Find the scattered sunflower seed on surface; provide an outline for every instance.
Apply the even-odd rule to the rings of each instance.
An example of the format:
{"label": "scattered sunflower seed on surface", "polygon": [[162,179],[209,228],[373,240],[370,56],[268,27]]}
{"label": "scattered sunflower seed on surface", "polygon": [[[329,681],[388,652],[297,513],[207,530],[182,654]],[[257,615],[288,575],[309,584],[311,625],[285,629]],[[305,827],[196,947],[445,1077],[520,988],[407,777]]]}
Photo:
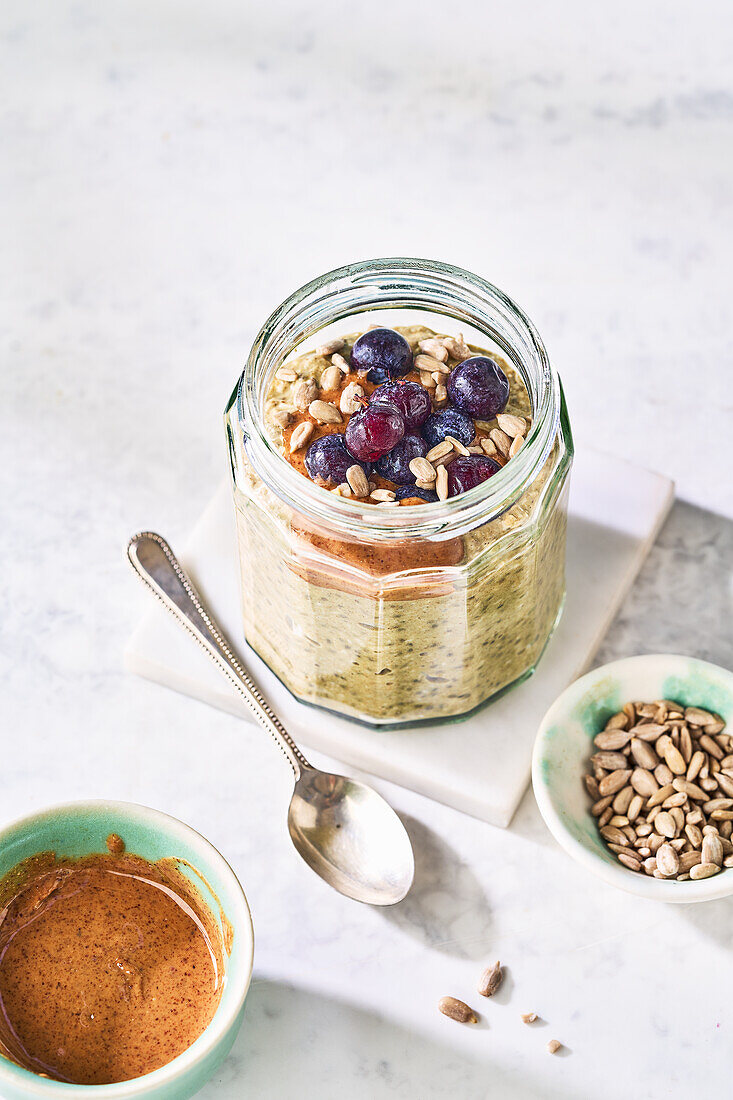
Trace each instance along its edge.
{"label": "scattered sunflower seed on surface", "polygon": [[561,1049],[563,1045],[561,1042],[555,1039],[551,1039],[547,1044],[546,1049],[548,1053],[553,1054],[557,1053]]}
{"label": "scattered sunflower seed on surface", "polygon": [[498,960],[493,966],[486,968],[482,974],[478,983],[477,990],[483,997],[491,997],[496,993],[501,985],[503,978],[503,974],[500,962]]}
{"label": "scattered sunflower seed on surface", "polygon": [[478,1018],[473,1010],[466,1003],[452,996],[443,996],[438,1003],[438,1008],[441,1013],[458,1022],[463,1023],[476,1023]]}

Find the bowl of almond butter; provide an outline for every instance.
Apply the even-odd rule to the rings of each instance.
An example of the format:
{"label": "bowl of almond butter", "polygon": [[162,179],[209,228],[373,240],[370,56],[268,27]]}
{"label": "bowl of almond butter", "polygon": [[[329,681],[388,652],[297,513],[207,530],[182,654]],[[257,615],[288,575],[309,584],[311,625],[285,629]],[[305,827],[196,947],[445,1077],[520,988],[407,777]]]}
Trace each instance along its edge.
{"label": "bowl of almond butter", "polygon": [[733,895],[733,672],[692,657],[660,654],[631,657],[597,668],[572,684],[552,705],[542,721],[535,744],[532,769],[533,787],[540,811],[554,838],[576,861],[607,882],[629,892],[661,901],[691,903]]}

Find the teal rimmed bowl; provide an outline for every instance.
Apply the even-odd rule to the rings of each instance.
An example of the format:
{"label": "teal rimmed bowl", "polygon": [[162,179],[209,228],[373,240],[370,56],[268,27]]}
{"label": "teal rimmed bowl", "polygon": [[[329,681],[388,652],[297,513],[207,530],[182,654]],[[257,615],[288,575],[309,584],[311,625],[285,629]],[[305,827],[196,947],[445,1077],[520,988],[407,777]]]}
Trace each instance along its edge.
{"label": "teal rimmed bowl", "polygon": [[104,1085],[76,1085],[46,1079],[20,1067],[0,1055],[0,1097],[9,1100],[186,1100],[204,1086],[227,1056],[240,1029],[253,966],[254,940],[250,911],[240,883],[225,859],[207,840],[177,819],[143,806],[123,802],[91,801],[59,805],[22,819],[0,830],[0,878],[24,858],[49,850],[71,858],[106,851],[106,837],[111,833],[122,835],[128,851],[153,862],[166,857],[189,862],[199,875],[182,863],[179,868],[194,883],[215,916],[222,910],[233,931],[231,954],[225,955],[225,982],[221,1001],[210,1024],[194,1044],[170,1063],[151,1073],[126,1082]]}
{"label": "teal rimmed bowl", "polygon": [[544,717],[535,742],[532,769],[533,790],[541,813],[554,838],[577,862],[612,885],[641,896],[667,902],[688,903],[717,899],[733,894],[733,867],[709,878],[696,881],[664,881],[626,869],[605,846],[590,810],[590,801],[583,783],[595,735],[602,729],[607,719],[629,701],[652,701],[663,698],[717,712],[726,720],[728,732],[733,732],[733,672],[691,657],[659,654],[627,658],[600,667],[580,678],[561,694]]}

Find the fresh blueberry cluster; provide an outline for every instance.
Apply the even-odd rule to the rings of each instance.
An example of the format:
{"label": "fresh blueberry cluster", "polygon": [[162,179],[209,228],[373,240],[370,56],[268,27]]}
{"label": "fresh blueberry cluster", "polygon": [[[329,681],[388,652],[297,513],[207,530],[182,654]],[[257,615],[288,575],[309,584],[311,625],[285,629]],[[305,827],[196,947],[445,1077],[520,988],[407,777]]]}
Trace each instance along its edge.
{"label": "fresh blueberry cluster", "polygon": [[[448,376],[447,391],[451,405],[434,413],[430,393],[420,382],[401,380],[414,369],[412,349],[403,336],[389,328],[368,330],[356,340],[351,352],[351,369],[377,385],[364,407],[351,415],[344,433],[329,434],[313,441],[305,456],[305,468],[312,479],[330,488],[345,483],[349,468],[359,464],[368,478],[373,468],[381,477],[394,483],[396,500],[415,498],[433,502],[439,498],[434,490],[418,486],[411,464],[450,437],[467,449],[476,437],[475,419],[492,420],[505,409],[509,395],[509,381],[497,363],[485,356],[473,356],[458,364]],[[448,496],[458,495],[488,479],[502,467],[487,455],[461,453],[448,467]]]}

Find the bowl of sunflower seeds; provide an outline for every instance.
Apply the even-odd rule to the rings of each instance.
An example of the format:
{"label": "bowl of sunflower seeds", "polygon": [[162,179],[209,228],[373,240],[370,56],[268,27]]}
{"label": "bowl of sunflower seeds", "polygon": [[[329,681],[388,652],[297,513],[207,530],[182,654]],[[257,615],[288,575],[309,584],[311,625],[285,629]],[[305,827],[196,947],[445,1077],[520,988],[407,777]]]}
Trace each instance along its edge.
{"label": "bowl of sunflower seeds", "polygon": [[552,705],[542,721],[535,743],[532,772],[534,793],[541,813],[554,838],[576,861],[611,884],[636,894],[669,902],[690,903],[733,895],[733,672],[687,656],[655,654],[628,658],[597,668],[572,684]]}

